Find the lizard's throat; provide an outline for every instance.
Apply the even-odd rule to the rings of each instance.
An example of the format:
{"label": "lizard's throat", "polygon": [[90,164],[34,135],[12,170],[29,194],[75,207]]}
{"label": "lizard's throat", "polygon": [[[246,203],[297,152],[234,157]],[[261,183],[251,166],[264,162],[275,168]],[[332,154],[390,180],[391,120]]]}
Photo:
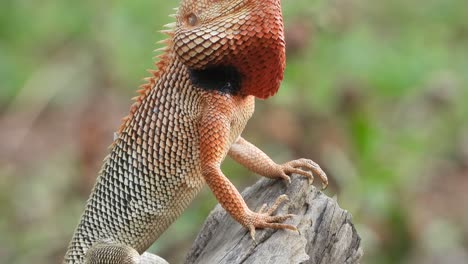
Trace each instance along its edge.
{"label": "lizard's throat", "polygon": [[217,91],[228,94],[237,95],[242,94],[242,84],[244,79],[242,75],[236,67],[232,66],[212,66],[202,69],[189,69],[190,79],[193,85],[202,89],[212,91]]}
{"label": "lizard's throat", "polygon": [[285,57],[284,46],[276,47],[262,47],[258,50],[251,50],[252,54],[248,54],[243,58],[251,58],[248,60],[242,59],[234,62],[234,66],[238,69],[240,73],[243,77],[240,92],[246,95],[252,95],[261,99],[265,99],[275,94],[278,90],[283,79],[285,66]]}
{"label": "lizard's throat", "polygon": [[221,65],[211,66],[201,69],[189,69],[190,79],[193,85],[205,90],[216,91],[233,95],[252,95],[261,99],[265,99],[273,95],[278,91],[283,77],[285,65],[285,57],[284,52],[268,50],[268,48],[264,48],[261,53],[250,56],[250,61],[246,61],[241,59],[233,59],[231,65]]}

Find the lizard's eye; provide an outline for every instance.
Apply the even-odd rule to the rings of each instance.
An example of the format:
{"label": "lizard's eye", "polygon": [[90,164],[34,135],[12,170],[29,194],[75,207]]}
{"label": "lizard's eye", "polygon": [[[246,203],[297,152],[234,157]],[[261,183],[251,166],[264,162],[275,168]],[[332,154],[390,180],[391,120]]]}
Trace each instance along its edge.
{"label": "lizard's eye", "polygon": [[192,26],[196,26],[198,22],[198,18],[197,17],[194,13],[190,13],[186,18],[186,20],[188,24],[188,25]]}

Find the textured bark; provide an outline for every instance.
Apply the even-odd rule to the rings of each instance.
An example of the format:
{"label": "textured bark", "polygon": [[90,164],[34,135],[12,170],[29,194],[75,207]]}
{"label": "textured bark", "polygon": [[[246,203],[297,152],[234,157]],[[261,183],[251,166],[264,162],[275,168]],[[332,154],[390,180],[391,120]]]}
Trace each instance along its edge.
{"label": "textured bark", "polygon": [[292,177],[292,183],[288,185],[281,181],[262,179],[242,193],[249,207],[253,210],[259,210],[263,203],[271,205],[280,194],[288,194],[289,201],[280,206],[277,213],[282,214],[291,213],[297,215],[285,222],[298,226],[300,233],[287,230],[257,230],[256,237],[256,243],[252,240],[248,231],[236,222],[218,205],[210,214],[192,247],[188,255],[185,263],[228,263],[232,264],[241,263],[313,263],[330,264],[359,263],[363,253],[360,243],[361,240],[351,221],[351,215],[346,211],[340,208],[335,200],[331,199],[299,177]]}

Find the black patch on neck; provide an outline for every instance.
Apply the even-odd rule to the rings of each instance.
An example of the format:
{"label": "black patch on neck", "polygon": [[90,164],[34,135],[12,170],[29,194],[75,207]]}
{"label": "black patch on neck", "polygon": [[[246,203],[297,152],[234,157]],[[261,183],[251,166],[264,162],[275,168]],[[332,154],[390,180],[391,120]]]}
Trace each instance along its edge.
{"label": "black patch on neck", "polygon": [[228,94],[235,95],[239,94],[241,86],[242,76],[236,68],[232,66],[216,66],[210,67],[201,70],[191,69],[189,71],[191,83],[195,86],[206,90],[217,91]]}

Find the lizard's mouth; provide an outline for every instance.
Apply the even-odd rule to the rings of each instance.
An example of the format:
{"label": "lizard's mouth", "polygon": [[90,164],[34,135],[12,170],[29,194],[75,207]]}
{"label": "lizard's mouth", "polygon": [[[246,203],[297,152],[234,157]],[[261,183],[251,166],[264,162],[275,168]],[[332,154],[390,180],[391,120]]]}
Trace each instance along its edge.
{"label": "lizard's mouth", "polygon": [[190,69],[189,72],[191,81],[193,85],[202,89],[207,90],[213,91],[217,91],[228,94],[237,95],[241,92],[242,79],[242,75],[236,67],[232,66],[220,66],[209,66],[205,68],[201,69]]}

